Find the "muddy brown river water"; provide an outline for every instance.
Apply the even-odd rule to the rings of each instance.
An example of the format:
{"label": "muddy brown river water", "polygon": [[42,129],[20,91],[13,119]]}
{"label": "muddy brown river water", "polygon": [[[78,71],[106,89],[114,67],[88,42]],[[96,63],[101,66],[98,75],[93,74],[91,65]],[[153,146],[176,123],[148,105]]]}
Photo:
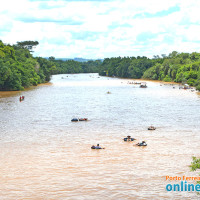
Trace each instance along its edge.
{"label": "muddy brown river water", "polygon": [[[26,91],[4,94],[0,93],[0,200],[92,200],[96,199],[115,200],[178,199],[200,199],[196,192],[178,191],[166,191],[166,185],[180,182],[166,180],[166,176],[198,176],[198,171],[191,172],[189,166],[192,160],[192,156],[200,157],[200,96],[195,92],[180,89],[176,84],[175,89],[169,84],[161,86],[159,82],[147,81],[147,88],[139,88],[139,85],[127,84],[130,80],[104,77],[100,77],[96,74],[66,74],[64,75],[54,75],[51,80],[51,84],[39,86]],[[90,121],[74,123],[70,121],[74,117],[87,117]],[[123,138],[130,135],[138,140],[132,142],[124,142]],[[143,140],[149,144],[145,147],[139,147],[134,144]],[[98,150],[92,150],[90,146],[98,144],[106,149]],[[151,125],[158,127],[154,132],[146,129]],[[24,95],[26,100],[19,102],[19,95]],[[187,182],[196,184],[195,180]],[[108,90],[112,94],[107,94]]]}

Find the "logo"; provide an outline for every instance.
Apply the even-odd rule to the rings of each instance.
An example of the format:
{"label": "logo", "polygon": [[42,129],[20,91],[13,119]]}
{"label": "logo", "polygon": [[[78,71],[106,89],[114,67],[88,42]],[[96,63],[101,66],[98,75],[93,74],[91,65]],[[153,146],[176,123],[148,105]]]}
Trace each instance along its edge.
{"label": "logo", "polygon": [[183,177],[177,176],[172,177],[170,176],[166,176],[166,180],[171,181],[179,181],[179,183],[177,184],[167,184],[166,187],[166,191],[170,192],[171,191],[178,191],[178,192],[183,191],[194,192],[192,191],[200,192],[200,184],[196,183],[196,184],[186,182],[189,181],[200,181],[200,177],[193,177],[181,176]]}

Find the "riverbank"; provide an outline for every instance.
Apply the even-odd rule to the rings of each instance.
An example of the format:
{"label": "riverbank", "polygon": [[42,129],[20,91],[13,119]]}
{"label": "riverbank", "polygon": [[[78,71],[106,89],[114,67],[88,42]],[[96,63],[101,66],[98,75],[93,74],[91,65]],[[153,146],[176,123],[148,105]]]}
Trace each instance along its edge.
{"label": "riverbank", "polygon": [[2,98],[12,96],[20,95],[21,91],[0,91],[0,98]]}
{"label": "riverbank", "polygon": [[[113,77],[106,76],[102,76],[100,77],[116,78],[117,78],[128,81],[127,84],[135,85],[139,84],[137,83],[146,82],[152,82],[159,83],[161,87],[163,85],[179,86],[180,89],[184,89],[184,84],[175,82],[167,82],[159,80],[142,79],[135,79],[129,78]],[[194,86],[188,86],[190,87],[185,90],[191,90],[193,93],[194,91],[198,94],[200,94],[200,90],[199,92]],[[133,84],[136,82],[137,84]]]}
{"label": "riverbank", "polygon": [[32,86],[28,88],[23,89],[25,90],[13,91],[0,91],[0,98],[3,98],[13,96],[20,96],[21,94],[21,93],[31,90],[38,88],[36,87],[50,86],[53,84],[50,82],[46,82],[48,83],[43,83],[39,84],[36,86]]}

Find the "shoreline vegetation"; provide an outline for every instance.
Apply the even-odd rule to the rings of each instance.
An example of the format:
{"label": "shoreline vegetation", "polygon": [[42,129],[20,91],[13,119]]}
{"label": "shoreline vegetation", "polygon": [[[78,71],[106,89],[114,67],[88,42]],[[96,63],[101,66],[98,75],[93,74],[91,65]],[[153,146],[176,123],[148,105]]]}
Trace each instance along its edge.
{"label": "shoreline vegetation", "polygon": [[0,91],[21,91],[32,86],[36,86],[40,84],[49,83],[51,75],[58,74],[84,73],[98,73],[98,67],[102,61],[100,60],[90,60],[86,62],[80,62],[72,60],[67,60],[65,61],[61,60],[57,60],[53,57],[49,57],[48,59],[40,57],[33,57],[31,53],[32,53],[35,46],[39,44],[37,41],[30,41],[18,42],[14,45],[4,44],[0,39]]}
{"label": "shoreline vegetation", "polygon": [[147,80],[154,80],[168,82],[173,82],[178,83],[183,85],[187,84],[192,87],[196,87],[197,90],[200,90],[200,53],[193,52],[192,54],[186,53],[179,53],[174,51],[168,55],[162,54],[162,57],[158,56],[158,55],[151,59],[143,56],[143,57],[137,56],[139,57],[128,57],[120,58],[122,57],[112,58],[105,58],[99,70],[99,74],[103,76],[119,77],[126,78],[138,79]]}
{"label": "shoreline vegetation", "polygon": [[26,88],[23,90],[11,91],[13,90],[9,91],[0,91],[0,98],[3,97],[3,98],[6,97],[14,96],[21,95],[19,94],[23,91],[26,91],[31,90],[37,87],[37,86],[41,87],[40,86],[44,87],[47,86],[45,87],[52,85],[52,83],[51,82],[47,82],[45,83],[41,83],[36,86],[31,86],[27,88]]}
{"label": "shoreline vegetation", "polygon": [[87,73],[99,73],[100,76],[104,76],[124,78],[170,82],[178,83],[183,85],[187,84],[192,87],[196,87],[197,90],[200,91],[200,53],[195,52],[191,53],[179,53],[174,51],[168,55],[162,54],[161,57],[157,55],[151,59],[144,56],[130,57],[120,57],[106,58],[103,60],[90,60],[86,62],[80,62],[72,60],[57,60],[52,56],[47,59],[45,58],[32,56],[33,48],[39,44],[37,41],[28,41],[18,42],[14,45],[4,44],[0,39],[0,91],[19,91],[32,86],[36,86],[40,84],[47,83],[50,81],[51,75],[60,74]]}

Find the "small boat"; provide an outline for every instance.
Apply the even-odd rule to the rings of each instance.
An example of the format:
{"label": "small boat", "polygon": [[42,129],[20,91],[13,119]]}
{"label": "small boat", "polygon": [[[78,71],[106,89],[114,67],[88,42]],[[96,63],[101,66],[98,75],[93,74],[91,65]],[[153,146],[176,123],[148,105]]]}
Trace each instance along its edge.
{"label": "small boat", "polygon": [[111,94],[110,90],[109,92],[108,90],[107,94]]}
{"label": "small boat", "polygon": [[126,136],[128,137],[124,138],[124,141],[132,141],[137,140],[135,138],[131,138],[131,136]]}
{"label": "small boat", "polygon": [[140,142],[142,143],[138,143],[135,145],[140,146],[147,146],[146,142],[144,141]]}
{"label": "small boat", "polygon": [[184,84],[183,90],[184,89],[189,89],[191,87],[187,84]]}
{"label": "small boat", "polygon": [[153,126],[151,126],[147,128],[149,129],[147,130],[155,130],[157,129]]}

